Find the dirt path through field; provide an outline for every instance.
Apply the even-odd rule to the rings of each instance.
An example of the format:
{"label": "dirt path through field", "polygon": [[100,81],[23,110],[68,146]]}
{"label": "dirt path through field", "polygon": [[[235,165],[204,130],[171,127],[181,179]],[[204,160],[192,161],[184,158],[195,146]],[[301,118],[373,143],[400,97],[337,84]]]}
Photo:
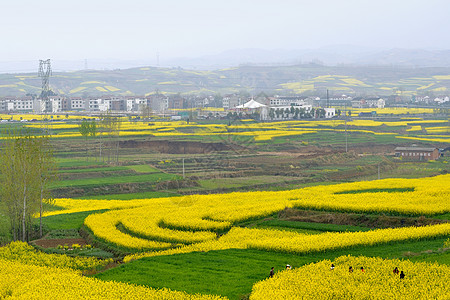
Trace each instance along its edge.
{"label": "dirt path through field", "polygon": [[78,244],[81,246],[83,246],[87,244],[86,240],[82,238],[69,238],[67,239],[41,239],[32,241],[32,244],[33,243],[43,248],[57,248],[59,244],[60,245],[62,246],[67,245],[70,247],[74,244]]}

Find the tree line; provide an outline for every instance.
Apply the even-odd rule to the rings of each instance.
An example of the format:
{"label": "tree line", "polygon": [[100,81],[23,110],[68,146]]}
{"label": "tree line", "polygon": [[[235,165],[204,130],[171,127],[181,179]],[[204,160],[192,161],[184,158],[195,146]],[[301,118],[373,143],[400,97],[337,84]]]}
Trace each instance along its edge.
{"label": "tree line", "polygon": [[49,188],[50,182],[55,179],[56,169],[56,164],[54,158],[49,135],[37,136],[27,132],[7,132],[1,143],[0,162],[0,177],[1,183],[0,196],[0,200],[5,208],[10,222],[11,233],[14,240],[28,241],[33,231],[33,219],[35,215],[39,215],[39,235],[41,238],[43,233],[42,222],[42,217],[44,209],[44,203],[51,203],[51,198]]}

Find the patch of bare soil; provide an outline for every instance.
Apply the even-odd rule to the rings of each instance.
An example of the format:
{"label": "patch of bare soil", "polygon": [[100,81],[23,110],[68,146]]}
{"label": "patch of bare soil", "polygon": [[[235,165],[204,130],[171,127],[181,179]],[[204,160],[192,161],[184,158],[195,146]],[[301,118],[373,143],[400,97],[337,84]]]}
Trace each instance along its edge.
{"label": "patch of bare soil", "polygon": [[351,149],[353,150],[357,153],[359,154],[382,155],[394,155],[394,150],[396,146],[397,145],[392,145],[386,144],[382,145],[378,144],[359,144],[361,145],[353,146],[352,144]]}
{"label": "patch of bare soil", "polygon": [[322,223],[342,225],[365,226],[371,228],[391,228],[409,226],[420,226],[440,224],[447,222],[443,220],[427,218],[423,216],[417,217],[385,216],[387,215],[369,215],[353,213],[326,212],[318,211],[310,211],[287,208],[279,213],[279,218],[284,220],[293,221],[305,222]]}
{"label": "patch of bare soil", "polygon": [[318,157],[335,153],[337,153],[336,149],[332,148],[325,147],[307,146],[308,147],[303,147],[296,149],[295,149],[288,151],[264,152],[258,152],[259,155],[270,155],[279,156],[300,157]]}
{"label": "patch of bare soil", "polygon": [[87,243],[85,239],[81,238],[69,238],[67,239],[41,239],[33,241],[34,244],[43,248],[57,248],[59,244],[60,245],[68,245],[69,247],[74,244],[78,244],[81,246],[87,245]]}
{"label": "patch of bare soil", "polygon": [[234,145],[229,145],[225,143],[205,143],[193,141],[170,141],[166,140],[146,141],[127,140],[120,142],[120,148],[131,148],[135,149],[137,148],[146,149],[154,151],[161,153],[176,154],[203,154],[215,152],[225,151],[236,150],[236,147],[243,151],[245,148],[240,146]]}

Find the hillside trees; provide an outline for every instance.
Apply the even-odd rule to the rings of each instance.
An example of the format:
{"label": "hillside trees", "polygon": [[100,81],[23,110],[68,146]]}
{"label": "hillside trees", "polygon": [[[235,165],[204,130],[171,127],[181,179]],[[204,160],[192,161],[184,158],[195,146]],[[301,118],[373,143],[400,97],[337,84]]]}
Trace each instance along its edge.
{"label": "hillside trees", "polygon": [[32,218],[34,214],[39,213],[40,217],[40,233],[42,236],[42,221],[43,203],[49,200],[48,185],[54,177],[54,172],[56,168],[48,137],[38,137],[28,134],[20,135],[9,134],[2,142],[2,150],[0,153],[0,165],[1,179],[0,200],[5,204],[10,221],[12,234],[14,240],[20,239],[24,241],[28,240],[32,225]]}

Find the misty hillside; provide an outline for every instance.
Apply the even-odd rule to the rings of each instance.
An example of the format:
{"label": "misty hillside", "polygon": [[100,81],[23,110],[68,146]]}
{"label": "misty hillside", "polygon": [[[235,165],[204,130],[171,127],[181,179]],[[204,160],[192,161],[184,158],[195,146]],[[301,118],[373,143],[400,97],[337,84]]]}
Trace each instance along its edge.
{"label": "misty hillside", "polygon": [[[427,68],[395,67],[332,66],[324,66],[316,64],[304,64],[291,66],[255,66],[249,65],[211,71],[203,71],[178,68],[165,68],[145,67],[107,71],[89,70],[70,72],[54,72],[50,80],[50,86],[52,90],[61,95],[75,96],[94,96],[108,94],[133,95],[147,95],[158,91],[163,93],[206,94],[218,93],[223,94],[245,91],[252,93],[264,92],[268,94],[295,94],[312,95],[323,92],[328,88],[332,94],[363,95],[384,95],[401,94],[406,96],[416,94],[447,94],[450,89],[450,67],[431,67]],[[0,96],[24,95],[28,93],[39,94],[41,82],[36,73],[25,73],[21,74],[0,74]]]}
{"label": "misty hillside", "polygon": [[274,50],[254,49],[237,49],[225,51],[221,53],[213,55],[207,55],[195,58],[185,58],[173,59],[166,62],[166,65],[175,66],[180,66],[186,68],[192,68],[215,69],[244,64],[275,65],[292,65],[304,63],[318,62],[325,65],[334,66],[345,64],[347,65],[366,66],[384,66],[415,67],[450,67],[450,50],[403,49],[388,49],[382,50],[374,48],[352,46],[350,45],[336,45],[315,49],[290,50],[278,49]]}

